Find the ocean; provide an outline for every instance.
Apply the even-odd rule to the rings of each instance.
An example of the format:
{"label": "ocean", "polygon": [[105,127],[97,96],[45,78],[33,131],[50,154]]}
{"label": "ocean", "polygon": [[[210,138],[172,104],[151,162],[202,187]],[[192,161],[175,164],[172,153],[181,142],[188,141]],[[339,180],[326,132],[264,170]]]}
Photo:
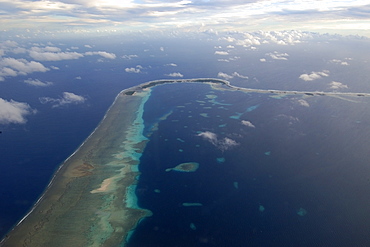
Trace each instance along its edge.
{"label": "ocean", "polygon": [[[281,96],[266,94],[233,92],[213,90],[209,85],[178,84],[155,87],[145,107],[144,120],[146,124],[146,134],[151,137],[142,156],[139,168],[141,173],[136,191],[139,206],[152,211],[154,215],[141,221],[128,242],[128,247],[181,246],[365,246],[370,244],[366,231],[370,225],[368,218],[369,168],[366,161],[366,150],[369,146],[368,115],[364,113],[369,103],[368,99],[354,98],[355,102],[326,96]],[[165,170],[185,162],[199,162],[199,169],[193,172],[169,171]]]}

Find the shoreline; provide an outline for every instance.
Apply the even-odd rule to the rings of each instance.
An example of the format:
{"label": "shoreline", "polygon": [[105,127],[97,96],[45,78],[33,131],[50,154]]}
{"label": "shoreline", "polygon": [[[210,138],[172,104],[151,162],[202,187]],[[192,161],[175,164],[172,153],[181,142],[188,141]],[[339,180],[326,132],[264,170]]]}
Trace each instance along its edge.
{"label": "shoreline", "polygon": [[[40,197],[29,211],[0,242],[0,246],[58,246],[70,243],[75,243],[79,246],[113,246],[118,243],[122,244],[134,229],[140,220],[151,215],[150,211],[140,208],[136,205],[127,205],[136,199],[127,197],[136,195],[128,192],[129,188],[135,185],[140,174],[137,168],[141,154],[145,148],[145,143],[149,140],[143,136],[143,122],[142,117],[144,106],[150,95],[150,88],[163,84],[174,83],[204,83],[212,86],[223,85],[228,87],[220,90],[225,90],[260,93],[317,96],[330,96],[334,97],[345,96],[357,97],[361,96],[370,97],[370,93],[345,93],[252,89],[233,86],[227,80],[208,78],[199,78],[195,79],[163,80],[150,81],[121,91],[117,96],[98,125],[80,146],[58,167],[49,183]],[[75,227],[82,227],[81,232],[71,234],[71,224]],[[121,191],[125,191],[124,195],[118,195]],[[118,128],[111,130],[112,125]],[[123,134],[116,137],[117,132]],[[74,226],[72,221],[78,222]],[[81,218],[73,218],[77,216]]]}

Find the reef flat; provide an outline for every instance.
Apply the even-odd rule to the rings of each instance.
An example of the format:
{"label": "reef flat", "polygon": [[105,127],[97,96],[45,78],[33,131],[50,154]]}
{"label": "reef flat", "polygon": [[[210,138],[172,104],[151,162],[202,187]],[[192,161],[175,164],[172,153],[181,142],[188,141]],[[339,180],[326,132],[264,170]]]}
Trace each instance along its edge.
{"label": "reef flat", "polygon": [[119,246],[125,242],[125,237],[136,225],[141,218],[151,215],[151,212],[137,207],[135,193],[130,193],[130,189],[137,181],[139,159],[148,139],[142,135],[144,127],[142,121],[143,107],[150,94],[150,88],[131,95],[126,95],[125,90],[120,93],[100,124],[84,143],[60,167],[45,192],[28,215],[7,235],[0,245],[6,246]]}
{"label": "reef flat", "polygon": [[[148,140],[143,134],[144,125],[142,117],[145,103],[150,96],[151,88],[162,84],[173,83],[206,83],[218,90],[225,90],[260,93],[318,96],[326,95],[335,97],[352,96],[370,96],[366,93],[351,93],[290,91],[251,89],[232,86],[228,81],[209,78],[202,78],[198,79],[168,80],[152,81],[121,91],[99,125],[84,143],[59,168],[45,192],[33,208],[7,236],[0,244],[1,246],[119,246],[123,244],[127,236],[141,219],[151,215],[150,211],[141,209],[136,205],[135,188],[136,180],[139,175],[138,166],[141,154]],[[221,157],[218,162],[225,162]]]}

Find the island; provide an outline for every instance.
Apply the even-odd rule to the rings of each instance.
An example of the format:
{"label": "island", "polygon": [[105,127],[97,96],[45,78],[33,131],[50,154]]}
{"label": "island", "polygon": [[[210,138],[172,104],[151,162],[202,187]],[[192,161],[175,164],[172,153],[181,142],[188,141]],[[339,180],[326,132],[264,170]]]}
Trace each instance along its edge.
{"label": "island", "polygon": [[199,163],[195,162],[185,162],[187,163],[182,163],[172,168],[168,168],[164,171],[168,172],[174,170],[172,171],[185,172],[195,172],[199,167]]}
{"label": "island", "polygon": [[[370,97],[369,93],[354,93],[290,91],[251,89],[232,86],[228,81],[210,78],[198,78],[196,79],[166,80],[152,81],[126,89],[120,92],[98,126],[73,154],[61,164],[42,195],[30,211],[6,236],[0,243],[0,246],[26,246],[30,247],[49,246],[124,246],[131,233],[141,219],[151,216],[151,211],[138,207],[135,191],[140,173],[138,167],[142,153],[149,139],[143,135],[144,126],[143,119],[144,106],[150,96],[152,87],[170,83],[197,83],[208,84],[215,90],[239,91],[249,93],[287,94],[292,95],[300,94],[306,97],[319,96],[323,95],[336,97],[351,96]],[[200,165],[196,162],[186,162],[166,170],[170,171],[191,172],[196,171]],[[184,206],[200,206],[200,203],[185,203]],[[307,212],[303,210],[299,210],[298,214],[302,216]],[[224,158],[217,158],[218,163],[225,162]]]}

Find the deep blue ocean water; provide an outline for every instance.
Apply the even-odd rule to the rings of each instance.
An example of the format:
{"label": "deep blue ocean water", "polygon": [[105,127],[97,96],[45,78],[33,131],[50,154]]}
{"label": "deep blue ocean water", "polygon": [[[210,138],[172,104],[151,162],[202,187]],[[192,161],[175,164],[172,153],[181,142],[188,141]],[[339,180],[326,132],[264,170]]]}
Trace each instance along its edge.
{"label": "deep blue ocean water", "polygon": [[[140,223],[130,240],[128,247],[181,246],[347,246],[351,244],[366,246],[370,243],[365,229],[369,228],[368,215],[369,170],[366,151],[369,146],[368,131],[369,116],[363,114],[368,104],[368,100],[356,103],[328,97],[317,97],[305,98],[311,107],[305,107],[296,102],[303,96],[289,96],[277,99],[268,94],[230,92],[213,90],[207,85],[163,85],[154,88],[150,100],[146,103],[144,117],[147,133],[151,132],[152,124],[158,123],[158,129],[153,132],[141,159],[140,168],[141,173],[136,193],[140,207],[150,209],[154,214]],[[226,137],[235,140],[239,145],[223,150],[197,135],[206,131],[214,132],[220,140]],[[201,165],[197,171],[188,173],[164,170],[184,162],[197,162]],[[242,125],[241,120],[252,122],[255,128]],[[183,203],[197,203],[197,206],[184,206]],[[159,119],[172,111],[164,121]],[[213,95],[210,100],[206,95]]]}

